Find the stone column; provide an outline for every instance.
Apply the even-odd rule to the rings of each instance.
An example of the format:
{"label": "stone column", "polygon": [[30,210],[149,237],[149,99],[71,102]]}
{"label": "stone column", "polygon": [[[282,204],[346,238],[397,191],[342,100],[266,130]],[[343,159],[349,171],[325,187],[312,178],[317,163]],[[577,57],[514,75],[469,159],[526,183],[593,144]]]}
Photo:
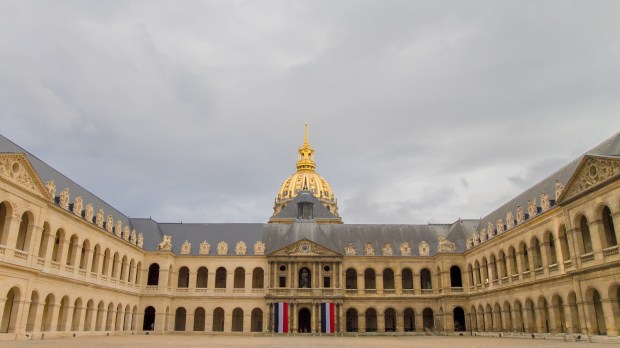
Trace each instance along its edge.
{"label": "stone column", "polygon": [[541,257],[541,261],[544,275],[548,275],[549,274],[550,254],[550,247],[548,242],[544,242],[540,244]]}
{"label": "stone column", "polygon": [[398,295],[401,295],[402,293],[402,274],[400,273],[398,273],[394,275],[394,280],[395,284],[394,285],[395,289],[395,293]]}
{"label": "stone column", "polygon": [[20,218],[16,218],[13,216],[6,218],[5,224],[7,225],[5,230],[7,234],[5,243],[4,243],[7,248],[14,249],[16,248],[17,239],[19,231],[21,220]]}
{"label": "stone column", "polygon": [[361,273],[357,273],[357,285],[358,293],[360,294],[364,294],[365,285],[364,278],[364,274],[362,271]]}
{"label": "stone column", "polygon": [[381,272],[376,272],[375,274],[376,282],[375,280],[377,294],[383,294],[384,287],[383,286],[383,273]]}
{"label": "stone column", "polygon": [[605,247],[606,243],[606,239],[603,226],[603,223],[600,219],[589,222],[590,233],[592,242],[592,247],[594,254],[594,260],[603,260],[603,255],[602,251]]}
{"label": "stone column", "polygon": [[[557,327],[556,326],[556,319],[555,306],[551,305],[550,307],[548,303],[547,308],[549,309],[547,310],[548,314],[548,322],[549,332],[553,334],[555,334],[559,331]],[[543,323],[543,328],[545,324],[546,323]]]}
{"label": "stone column", "polygon": [[212,266],[211,268],[208,269],[208,273],[207,288],[209,293],[214,293],[215,286],[216,280],[216,275],[215,271]]}
{"label": "stone column", "polygon": [[620,244],[620,211],[616,212],[613,212],[611,213],[613,221],[615,234],[616,234],[616,242],[617,240]]}
{"label": "stone column", "polygon": [[[253,277],[252,278],[253,273],[251,272],[254,271],[250,269],[249,272],[246,269],[245,278],[245,284],[244,289],[252,289],[252,285]],[[244,325],[244,330],[245,332],[245,327],[246,325]],[[245,316],[245,311],[244,314]],[[245,320],[244,323],[245,324]]]}
{"label": "stone column", "polygon": [[618,329],[616,325],[616,318],[614,314],[613,304],[614,306],[613,300],[609,299],[601,300],[606,327],[607,336],[614,336],[612,337],[618,336]]}
{"label": "stone column", "polygon": [[[232,272],[227,269],[226,286],[226,292],[232,292],[232,290],[234,287],[234,281],[235,275],[234,270],[233,268]],[[232,312],[230,316],[231,318],[232,316]]]}
{"label": "stone column", "polygon": [[385,331],[385,312],[383,311],[378,310],[376,311],[377,317],[377,332],[382,333],[386,332]]}
{"label": "stone column", "polygon": [[527,262],[529,263],[530,267],[530,276],[533,281],[536,277],[535,270],[536,269],[534,261],[534,251],[532,247],[528,248],[528,258]]}
{"label": "stone column", "polygon": [[68,247],[68,243],[70,243],[65,239],[63,238],[59,240],[58,251],[58,258],[57,256],[58,262],[62,268],[67,263],[68,253],[66,252]]}
{"label": "stone column", "polygon": [[289,331],[292,333],[296,333],[298,328],[297,329],[296,314],[297,307],[295,303],[290,303],[289,306]]}
{"label": "stone column", "polygon": [[358,332],[361,333],[366,332],[366,323],[365,312],[361,311],[359,312],[358,313]]}
{"label": "stone column", "polygon": [[49,313],[47,314],[52,316],[51,319],[49,330],[50,332],[54,332],[57,331],[58,322],[59,320],[60,308],[60,304],[54,303],[54,305],[50,305],[48,309]]}
{"label": "stone column", "polygon": [[417,308],[414,309],[415,332],[424,332],[422,312]]}
{"label": "stone column", "polygon": [[[274,261],[270,261],[268,262],[269,266],[269,282],[268,287],[272,289],[276,287],[275,282],[275,278],[276,270],[275,268],[276,266]],[[270,310],[271,312],[271,308],[270,306]]]}

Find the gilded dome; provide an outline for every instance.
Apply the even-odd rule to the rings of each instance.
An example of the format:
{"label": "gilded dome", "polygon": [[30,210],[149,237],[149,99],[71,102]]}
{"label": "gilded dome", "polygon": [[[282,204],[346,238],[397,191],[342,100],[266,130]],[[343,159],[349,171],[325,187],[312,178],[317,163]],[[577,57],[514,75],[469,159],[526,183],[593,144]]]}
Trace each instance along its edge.
{"label": "gilded dome", "polygon": [[274,211],[274,215],[278,214],[286,204],[296,197],[301,190],[308,190],[334,215],[338,216],[337,200],[328,182],[320,175],[315,171],[314,152],[314,148],[309,145],[308,140],[308,128],[306,123],[305,127],[304,142],[298,149],[299,156],[297,163],[297,171],[288,177],[282,184],[275,200]]}

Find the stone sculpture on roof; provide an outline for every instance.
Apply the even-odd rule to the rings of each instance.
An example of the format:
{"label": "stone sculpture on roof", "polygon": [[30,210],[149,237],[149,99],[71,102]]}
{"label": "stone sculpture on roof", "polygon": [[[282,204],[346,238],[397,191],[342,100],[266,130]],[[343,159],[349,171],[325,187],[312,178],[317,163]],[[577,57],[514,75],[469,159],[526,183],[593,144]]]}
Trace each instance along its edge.
{"label": "stone sculpture on roof", "polygon": [[75,198],[75,199],[73,207],[73,213],[76,215],[81,217],[83,208],[83,201],[81,196],[79,196]]}
{"label": "stone sculpture on roof", "polygon": [[468,235],[466,239],[466,249],[468,250],[472,248],[473,247],[473,243],[471,237]]}
{"label": "stone sculpture on roof", "polygon": [[70,195],[69,191],[70,192],[69,188],[65,188],[61,193],[59,199],[59,206],[64,209],[67,210],[68,210],[69,206]]}
{"label": "stone sculpture on roof", "polygon": [[129,226],[126,225],[123,230],[123,236],[122,236],[124,240],[128,241],[129,239],[130,234],[130,230]]}
{"label": "stone sculpture on roof", "polygon": [[495,234],[494,226],[492,222],[489,221],[487,225],[487,229],[488,239],[491,239]]}
{"label": "stone sculpture on roof", "polygon": [[382,247],[382,255],[385,256],[392,256],[393,254],[393,248],[391,243],[384,243]]}
{"label": "stone sculpture on roof", "polygon": [[132,229],[129,239],[130,243],[134,244],[135,245],[137,241],[136,238],[137,240],[136,230],[134,229]]}
{"label": "stone sculpture on roof", "polygon": [[220,255],[226,255],[228,252],[228,243],[224,241],[220,241],[217,246],[217,254]]}
{"label": "stone sculpture on roof", "polygon": [[504,224],[502,220],[503,219],[498,219],[497,222],[496,226],[496,230],[498,235],[504,232],[505,228],[504,229]]}
{"label": "stone sculpture on roof", "polygon": [[265,243],[261,241],[257,241],[254,245],[254,254],[257,255],[264,255],[265,249]]}
{"label": "stone sculpture on roof", "polygon": [[473,235],[473,245],[476,246],[479,244],[479,234],[478,232],[474,232]]}
{"label": "stone sculpture on roof", "polygon": [[369,242],[365,244],[365,249],[364,249],[366,257],[367,256],[374,256],[375,254],[374,244]]}
{"label": "stone sculpture on roof", "polygon": [[423,241],[419,243],[419,255],[422,256],[429,256],[430,250],[429,244],[425,241]]}
{"label": "stone sculpture on roof", "polygon": [[119,220],[118,220],[114,229],[114,232],[117,237],[121,237],[123,235],[121,234],[122,228],[122,222]]}
{"label": "stone sculpture on roof", "polygon": [[506,229],[511,229],[513,226],[514,228],[514,219],[512,211],[508,211],[506,215]]}
{"label": "stone sculpture on roof", "polygon": [[482,230],[481,228],[480,235],[480,241],[481,243],[487,240],[487,232],[485,228],[483,228]]}
{"label": "stone sculpture on roof", "polygon": [[49,193],[53,200],[55,198],[56,188],[55,182],[52,180],[51,180],[46,183],[46,187]]}
{"label": "stone sculpture on roof", "polygon": [[100,208],[97,213],[96,215],[95,222],[98,227],[103,228],[104,221],[104,213],[103,209]]}
{"label": "stone sculpture on roof", "polygon": [[544,212],[550,209],[551,205],[550,204],[550,197],[547,193],[543,192],[541,195],[541,208],[542,212]]}
{"label": "stone sculpture on roof", "polygon": [[529,217],[528,218],[530,219],[536,216],[537,214],[537,206],[536,199],[532,199],[534,200],[528,200],[528,204],[527,208]]}
{"label": "stone sculpture on roof", "polygon": [[105,226],[107,231],[110,233],[113,233],[113,224],[114,224],[112,215],[108,215],[107,217]]}
{"label": "stone sculpture on roof", "polygon": [[235,250],[235,254],[238,255],[245,255],[247,250],[247,246],[245,242],[243,241],[239,241],[236,245]]}
{"label": "stone sculpture on roof", "polygon": [[409,242],[402,242],[400,245],[400,251],[402,256],[411,256],[411,247]]}
{"label": "stone sculpture on roof", "polygon": [[560,183],[560,182],[556,180],[555,187],[555,198],[556,202],[557,202],[562,193],[564,189],[564,185]]}
{"label": "stone sculpture on roof", "polygon": [[199,254],[204,255],[208,255],[210,251],[210,244],[205,240],[199,244]]}
{"label": "stone sculpture on roof", "polygon": [[86,205],[84,218],[86,218],[84,219],[91,223],[93,222],[94,210],[93,205],[90,203],[89,203]]}
{"label": "stone sculpture on roof", "polygon": [[184,255],[189,255],[191,252],[191,243],[187,240],[185,240],[181,247],[181,254]]}
{"label": "stone sculpture on roof", "polygon": [[520,224],[524,222],[525,221],[525,217],[523,209],[524,208],[519,205],[517,208],[517,224]]}
{"label": "stone sculpture on roof", "polygon": [[350,256],[355,256],[356,254],[356,249],[352,242],[350,242],[344,247],[345,255]]}
{"label": "stone sculpture on roof", "polygon": [[444,253],[455,252],[455,243],[451,242],[447,238],[443,236],[439,236],[438,239],[438,252]]}
{"label": "stone sculpture on roof", "polygon": [[138,235],[137,242],[137,246],[141,248],[143,247],[143,233],[139,233]]}
{"label": "stone sculpture on roof", "polygon": [[171,251],[172,247],[172,245],[171,236],[167,235],[163,235],[162,240],[162,242],[158,244],[157,249],[157,250],[164,251]]}

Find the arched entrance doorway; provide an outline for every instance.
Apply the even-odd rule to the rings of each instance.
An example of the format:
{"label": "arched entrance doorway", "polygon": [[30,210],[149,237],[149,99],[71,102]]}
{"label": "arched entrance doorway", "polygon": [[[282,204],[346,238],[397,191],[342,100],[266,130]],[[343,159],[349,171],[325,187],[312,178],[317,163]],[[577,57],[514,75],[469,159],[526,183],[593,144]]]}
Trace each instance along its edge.
{"label": "arched entrance doorway", "polygon": [[154,307],[150,306],[145,309],[143,326],[143,330],[146,331],[150,331],[154,330],[155,315],[156,313]]}
{"label": "arched entrance doorway", "polygon": [[453,315],[454,325],[454,331],[466,331],[466,328],[465,313],[462,307],[456,307],[455,306]]}
{"label": "arched entrance doorway", "polygon": [[301,333],[308,333],[312,332],[311,329],[311,314],[310,310],[306,308],[303,308],[299,310],[298,319],[298,332]]}

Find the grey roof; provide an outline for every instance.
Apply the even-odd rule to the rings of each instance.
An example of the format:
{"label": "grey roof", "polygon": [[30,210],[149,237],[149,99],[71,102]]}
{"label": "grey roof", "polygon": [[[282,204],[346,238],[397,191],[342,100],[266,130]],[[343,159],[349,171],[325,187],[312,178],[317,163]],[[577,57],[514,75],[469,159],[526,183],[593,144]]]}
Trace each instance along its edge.
{"label": "grey roof", "polygon": [[552,174],[539,182],[481,219],[477,229],[486,228],[489,222],[495,226],[500,218],[505,224],[506,215],[510,210],[516,219],[517,206],[523,207],[527,219],[527,204],[529,200],[536,199],[537,204],[540,204],[540,195],[544,192],[551,196],[551,205],[555,206],[554,194],[556,181],[566,185],[579,165],[585,155],[610,156],[615,157],[620,156],[620,131],[606,140]]}
{"label": "grey roof", "polygon": [[280,219],[296,219],[298,215],[298,209],[297,204],[299,203],[306,202],[313,203],[313,214],[314,218],[319,219],[340,219],[329,211],[310,191],[304,190],[305,191],[300,191],[298,195],[291,201],[277,214],[273,216],[273,218]]}
{"label": "grey roof", "polygon": [[130,219],[125,215],[107,203],[103,200],[81,186],[24,149],[17,145],[7,138],[0,134],[0,153],[24,153],[37,173],[41,180],[45,183],[50,180],[55,181],[58,195],[65,188],[70,188],[70,201],[72,204],[75,197],[82,196],[85,207],[89,203],[93,203],[94,211],[97,212],[99,208],[103,209],[106,215],[112,215],[115,222],[118,220],[122,221],[123,225],[128,225],[133,228],[130,223]]}

